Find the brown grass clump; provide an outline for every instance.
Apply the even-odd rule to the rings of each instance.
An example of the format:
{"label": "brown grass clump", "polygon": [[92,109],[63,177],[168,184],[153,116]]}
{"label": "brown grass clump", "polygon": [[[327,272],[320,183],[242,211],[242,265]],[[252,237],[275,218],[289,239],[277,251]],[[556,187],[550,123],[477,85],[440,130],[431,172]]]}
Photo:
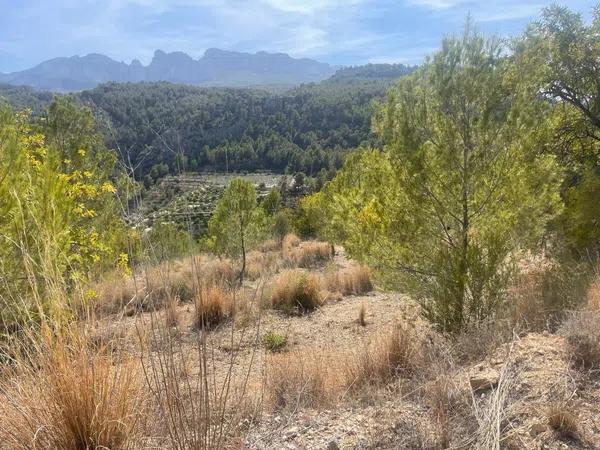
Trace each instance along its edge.
{"label": "brown grass clump", "polygon": [[292,249],[298,247],[300,243],[300,239],[295,234],[291,233],[285,236],[282,242],[282,256],[285,258],[289,258],[291,255]]}
{"label": "brown grass clump", "polygon": [[564,323],[561,332],[565,337],[569,350],[568,354],[572,358],[575,365],[583,369],[595,370],[600,369],[600,312],[596,311],[584,311],[575,313]]}
{"label": "brown grass clump", "polygon": [[590,284],[588,288],[587,295],[587,308],[594,311],[600,311],[600,274],[597,273],[594,277]]}
{"label": "brown grass clump", "polygon": [[137,292],[142,289],[141,280],[136,289],[136,284],[133,278],[126,276],[119,272],[115,271],[104,276],[102,280],[91,286],[90,291],[92,294],[92,301],[95,310],[106,314],[120,312],[124,307],[130,303],[135,302],[136,298],[141,293]]}
{"label": "brown grass clump", "polygon": [[16,371],[0,382],[0,441],[9,448],[20,449],[58,449],[73,450],[107,448],[116,449],[127,449],[139,444],[147,411],[147,403],[143,381],[137,360],[116,361],[104,352],[97,353],[78,338],[72,342],[54,337],[55,341],[39,346],[30,361],[19,361]]}
{"label": "brown grass clump", "polygon": [[259,246],[259,250],[264,253],[271,252],[279,251],[281,249],[282,245],[281,243],[274,239],[270,239],[265,241]]}
{"label": "brown grass clump", "polygon": [[203,282],[208,285],[212,284],[216,284],[224,286],[233,286],[237,281],[239,275],[232,265],[231,261],[224,259],[215,259],[203,264],[200,269]]}
{"label": "brown grass clump", "polygon": [[418,359],[422,354],[420,343],[412,331],[404,325],[396,324],[391,331],[379,335],[376,339],[364,347],[355,357],[351,358],[346,369],[349,386],[356,389],[370,383],[384,383],[401,374],[409,374],[416,368]]}
{"label": "brown grass clump", "polygon": [[549,407],[547,411],[547,418],[549,426],[559,434],[562,438],[578,440],[579,438],[579,418],[576,412],[569,406],[563,403],[557,403]]}
{"label": "brown grass clump", "polygon": [[297,267],[308,268],[323,264],[332,259],[331,245],[325,242],[307,242],[292,251],[289,258]]}
{"label": "brown grass clump", "polygon": [[368,267],[356,265],[340,271],[326,273],[324,276],[324,281],[327,289],[333,292],[340,292],[344,295],[358,295],[369,292],[373,289],[373,285],[371,281],[370,272]]}
{"label": "brown grass clump", "polygon": [[273,273],[277,263],[277,254],[271,253],[266,254],[257,251],[253,251],[248,253],[246,263],[246,278],[250,280],[255,280]]}
{"label": "brown grass clump", "polygon": [[366,305],[363,303],[362,303],[359,309],[358,319],[357,322],[363,327],[367,325],[366,318]]}
{"label": "brown grass clump", "polygon": [[230,308],[231,302],[229,294],[222,289],[219,285],[213,285],[208,287],[203,288],[195,302],[194,319],[194,328],[201,329],[210,328],[218,324],[224,320]]}
{"label": "brown grass clump", "polygon": [[321,305],[322,301],[319,289],[318,281],[315,275],[298,270],[289,270],[281,273],[276,279],[272,288],[271,295],[271,305],[276,308],[282,309],[288,312],[297,311],[301,312],[312,311]]}
{"label": "brown grass clump", "polygon": [[179,302],[178,304],[177,298],[171,298],[168,302],[165,308],[165,325],[169,328],[175,327],[179,326],[180,316],[178,308]]}
{"label": "brown grass clump", "polygon": [[300,351],[272,355],[267,361],[265,386],[269,402],[275,410],[295,410],[299,408],[317,408],[329,405],[336,397],[340,390],[340,384],[333,371],[331,361],[327,361],[323,355],[310,354]]}

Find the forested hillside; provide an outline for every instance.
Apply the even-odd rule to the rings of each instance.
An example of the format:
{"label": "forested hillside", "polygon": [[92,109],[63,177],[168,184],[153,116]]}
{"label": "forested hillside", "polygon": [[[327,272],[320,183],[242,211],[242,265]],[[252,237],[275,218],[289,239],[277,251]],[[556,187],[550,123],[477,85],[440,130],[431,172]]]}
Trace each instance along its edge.
{"label": "forested hillside", "polygon": [[[94,110],[109,146],[118,150],[121,157],[147,185],[168,173],[211,170],[226,171],[250,171],[263,170],[296,172],[300,171],[311,174],[340,167],[345,151],[364,145],[379,146],[370,129],[374,103],[382,98],[393,81],[414,70],[408,66],[380,64],[343,69],[330,79],[318,84],[309,84],[283,92],[226,88],[204,88],[160,82],[154,83],[110,83],[75,95]],[[17,110],[26,107],[40,112],[51,99],[51,94],[35,92],[31,88],[3,86],[0,92]]]}

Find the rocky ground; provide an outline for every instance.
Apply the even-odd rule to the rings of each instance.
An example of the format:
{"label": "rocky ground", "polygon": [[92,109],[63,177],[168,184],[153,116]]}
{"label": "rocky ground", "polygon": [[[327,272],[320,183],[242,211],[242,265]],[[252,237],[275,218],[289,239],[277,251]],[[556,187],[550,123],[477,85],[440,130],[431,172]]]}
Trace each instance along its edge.
{"label": "rocky ground", "polygon": [[[405,295],[377,290],[365,295],[333,298],[312,313],[294,316],[267,309],[252,317],[251,325],[238,326],[234,321],[210,332],[211,364],[217,373],[226,373],[232,365],[237,374],[250,374],[249,386],[259,392],[263,386],[266,364],[273,355],[264,349],[263,336],[270,331],[285,336],[288,342],[281,353],[314,355],[347,354],[362,348],[386,329],[399,322],[429,336],[424,343],[437,349],[418,372],[398,378],[384,385],[365,386],[360,393],[343,393],[332,403],[283,411],[274,410],[265,403],[243,438],[243,449],[398,449],[427,448],[588,449],[600,448],[600,377],[574,369],[563,335],[546,333],[530,333],[515,337],[478,361],[459,364],[452,354],[450,341],[445,337],[437,335],[421,317],[418,306]],[[104,318],[104,326],[114,336],[120,336],[124,346],[135,339],[139,329],[150,326],[151,313],[114,322]],[[181,353],[193,353],[197,334],[192,330],[193,306],[183,303],[178,308]],[[261,285],[268,285],[268,279],[263,278],[246,284],[247,300],[259,304]],[[563,414],[577,425],[574,430],[559,429],[553,424],[556,414]],[[339,248],[334,264],[340,269],[350,264]],[[366,311],[366,326],[359,325],[358,317],[361,307]],[[199,367],[193,366],[190,373],[197,371]]]}

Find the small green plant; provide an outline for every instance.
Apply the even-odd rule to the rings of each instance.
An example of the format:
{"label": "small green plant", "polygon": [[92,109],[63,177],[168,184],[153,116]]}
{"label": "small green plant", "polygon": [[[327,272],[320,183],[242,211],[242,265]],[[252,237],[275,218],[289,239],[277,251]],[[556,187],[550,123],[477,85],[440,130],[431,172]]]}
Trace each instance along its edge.
{"label": "small green plant", "polygon": [[287,344],[287,336],[283,335],[270,331],[264,335],[264,342],[265,348],[269,351],[274,352],[278,352],[282,350]]}

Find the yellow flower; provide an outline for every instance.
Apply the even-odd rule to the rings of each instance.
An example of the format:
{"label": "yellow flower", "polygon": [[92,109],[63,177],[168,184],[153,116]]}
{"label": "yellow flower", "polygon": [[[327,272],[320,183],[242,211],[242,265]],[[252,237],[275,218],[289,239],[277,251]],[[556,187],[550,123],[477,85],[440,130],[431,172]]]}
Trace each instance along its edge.
{"label": "yellow flower", "polygon": [[114,186],[109,182],[105,182],[101,187],[102,192],[109,193],[116,193],[116,190]]}
{"label": "yellow flower", "polygon": [[84,149],[80,149],[76,152],[81,156],[85,156],[86,155],[86,151]]}

